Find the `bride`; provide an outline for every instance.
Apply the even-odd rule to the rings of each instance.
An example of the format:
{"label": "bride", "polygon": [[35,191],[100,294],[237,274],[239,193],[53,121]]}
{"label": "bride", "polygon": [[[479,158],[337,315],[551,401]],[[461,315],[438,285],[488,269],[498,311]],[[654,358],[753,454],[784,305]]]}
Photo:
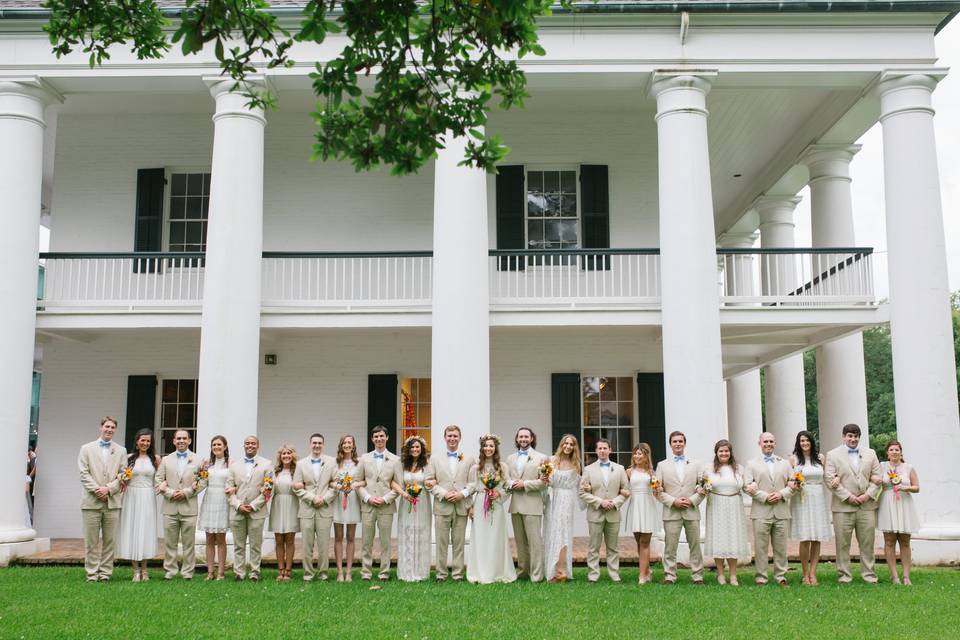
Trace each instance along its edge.
{"label": "bride", "polygon": [[503,503],[506,495],[504,485],[507,475],[506,465],[500,462],[500,438],[493,434],[485,434],[480,439],[480,451],[477,465],[471,467],[468,483],[472,487],[473,503],[471,514],[471,541],[468,547],[466,565],[468,582],[475,583],[513,582],[517,578],[507,531],[508,514]]}
{"label": "bride", "polygon": [[411,436],[405,441],[401,450],[402,484],[395,479],[391,483],[391,487],[401,498],[398,505],[398,550],[397,574],[400,581],[414,582],[429,579],[431,559],[431,528],[432,522],[429,492],[425,492],[425,470],[429,456],[426,442],[421,436]]}

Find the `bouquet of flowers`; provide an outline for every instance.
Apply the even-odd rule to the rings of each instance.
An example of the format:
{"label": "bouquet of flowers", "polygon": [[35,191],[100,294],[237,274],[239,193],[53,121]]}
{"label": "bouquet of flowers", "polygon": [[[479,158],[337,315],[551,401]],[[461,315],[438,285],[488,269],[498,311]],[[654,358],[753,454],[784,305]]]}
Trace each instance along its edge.
{"label": "bouquet of flowers", "polygon": [[410,511],[415,511],[419,500],[419,495],[423,492],[423,487],[416,482],[406,483],[403,490],[413,499],[410,502]]}
{"label": "bouquet of flowers", "polygon": [[271,499],[274,480],[273,471],[268,471],[264,473],[263,483],[261,489],[261,493],[264,497],[267,502]]}
{"label": "bouquet of flowers", "polygon": [[660,490],[660,483],[658,479],[655,475],[651,475],[650,478],[649,484],[651,491],[656,492]]}
{"label": "bouquet of flowers", "polygon": [[540,477],[548,481],[551,477],[554,470],[553,464],[551,463],[549,459],[545,459],[538,468],[538,472]]}
{"label": "bouquet of flowers", "polygon": [[712,481],[707,473],[702,472],[698,475],[697,482],[698,487],[702,488],[704,492],[709,493],[712,488]]}
{"label": "bouquet of flowers", "polygon": [[134,470],[132,466],[127,466],[122,469],[118,475],[120,482],[121,487],[120,488],[121,492],[124,492],[127,486],[127,483],[132,479],[134,474]]}
{"label": "bouquet of flowers", "polygon": [[502,476],[499,469],[493,472],[485,472],[480,474],[480,480],[484,487],[485,494],[484,499],[484,517],[487,517],[490,511],[495,507],[494,496],[495,489],[502,483]]}
{"label": "bouquet of flowers", "polygon": [[803,492],[805,485],[805,477],[801,470],[797,469],[794,473],[791,479],[797,486],[801,501],[803,498]]}
{"label": "bouquet of flowers", "polygon": [[348,502],[348,495],[352,488],[353,477],[350,474],[341,472],[338,476],[337,482],[342,495],[342,507],[345,512],[347,510]]}
{"label": "bouquet of flowers", "polygon": [[197,474],[198,480],[207,480],[209,477],[209,462],[204,462]]}
{"label": "bouquet of flowers", "polygon": [[900,488],[902,481],[901,477],[897,471],[891,468],[887,473],[887,477],[893,489],[896,499],[896,500],[900,500]]}

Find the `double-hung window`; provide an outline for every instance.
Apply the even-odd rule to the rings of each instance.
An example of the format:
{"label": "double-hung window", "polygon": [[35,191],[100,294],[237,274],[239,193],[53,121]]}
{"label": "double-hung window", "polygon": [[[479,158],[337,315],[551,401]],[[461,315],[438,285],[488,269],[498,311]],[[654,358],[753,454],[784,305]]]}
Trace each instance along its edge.
{"label": "double-hung window", "polygon": [[[526,249],[530,251],[550,251],[564,249],[576,249],[580,247],[580,209],[578,187],[578,166],[560,167],[526,167],[526,244]],[[574,261],[555,257],[537,256],[529,262],[535,265],[558,265]]]}

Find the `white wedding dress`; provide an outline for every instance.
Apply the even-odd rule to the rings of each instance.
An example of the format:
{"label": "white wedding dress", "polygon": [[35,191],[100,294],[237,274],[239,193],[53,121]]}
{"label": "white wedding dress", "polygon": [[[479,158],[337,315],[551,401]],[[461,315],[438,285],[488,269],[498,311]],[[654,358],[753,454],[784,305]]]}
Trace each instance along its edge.
{"label": "white wedding dress", "polygon": [[[430,493],[424,488],[415,507],[400,496],[397,501],[398,521],[398,552],[397,575],[401,581],[415,582],[429,579],[431,560],[431,533],[432,523]],[[423,470],[415,472],[403,471],[402,481],[404,485],[416,482],[423,488],[425,476]]]}
{"label": "white wedding dress", "polygon": [[[488,512],[484,513],[485,488],[480,481],[478,469],[476,465],[470,470],[469,481],[473,489],[473,511],[470,542],[467,546],[466,562],[467,580],[472,583],[484,584],[515,581],[517,577],[508,535],[508,524],[509,517],[504,504],[505,490],[502,483],[496,488],[500,496],[492,501]],[[507,476],[506,464],[501,463],[501,475],[505,482]],[[486,465],[484,472],[493,472],[493,465]]]}

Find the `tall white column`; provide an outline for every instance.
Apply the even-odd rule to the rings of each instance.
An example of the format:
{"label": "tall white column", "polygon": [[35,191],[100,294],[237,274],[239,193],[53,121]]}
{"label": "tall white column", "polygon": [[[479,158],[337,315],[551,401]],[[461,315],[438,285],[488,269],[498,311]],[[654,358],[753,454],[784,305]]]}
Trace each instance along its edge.
{"label": "tall white column", "polygon": [[[763,429],[760,377],[759,368],[754,370],[726,379],[727,423],[728,437],[735,453],[740,459],[745,460],[752,456],[756,449],[758,438]],[[754,256],[749,254],[724,256],[724,277],[726,290],[735,295],[754,296],[753,266]],[[718,239],[718,245],[723,248],[751,249],[758,237],[756,233],[725,233]]]}
{"label": "tall white column", "polygon": [[225,435],[235,456],[241,452],[244,436],[257,434],[263,206],[264,127],[266,122],[262,110],[247,107],[248,98],[231,90],[232,81],[217,78],[208,81],[215,104],[210,200],[202,311],[199,368],[197,451],[206,452],[212,435]]}
{"label": "tall white column", "polygon": [[0,558],[0,566],[5,565],[13,558],[36,551],[35,531],[25,524],[26,502],[24,489],[25,455],[28,444],[36,318],[36,293],[38,273],[38,243],[41,209],[41,195],[45,104],[55,97],[39,80],[7,81],[0,78],[0,194],[3,204],[0,208],[4,231],[0,235],[0,253],[3,257],[4,272],[0,280],[0,298],[3,302],[3,328],[0,332],[0,434],[3,442],[4,459],[0,467]]}
{"label": "tall white column", "polygon": [[[772,363],[765,368],[764,381],[764,393],[766,417],[766,430],[776,436],[778,453],[785,454],[792,450],[796,432],[807,429],[803,355],[797,354]],[[762,249],[781,249],[794,247],[794,211],[801,198],[793,196],[766,196],[759,199],[755,204],[760,220],[761,245]],[[761,268],[762,274],[761,281],[766,294],[785,294],[799,286],[792,256],[764,256]]]}
{"label": "tall white column", "polygon": [[922,526],[913,539],[914,559],[919,562],[960,561],[960,502],[957,498],[957,461],[960,457],[960,427],[943,221],[931,97],[939,76],[934,72],[927,74],[885,73],[878,87],[883,135],[884,176],[889,270],[891,331],[898,439],[903,443],[905,459],[917,468],[922,489],[915,497]]}
{"label": "tall white column", "polygon": [[435,450],[443,446],[443,428],[455,423],[461,429],[463,449],[476,452],[479,437],[490,430],[489,277],[486,175],[484,171],[456,165],[463,159],[466,139],[447,136],[445,149],[439,151],[435,166],[434,186],[433,279],[431,372],[432,382],[432,442]]}
{"label": "tall white column", "polygon": [[[818,415],[821,448],[826,450],[840,445],[842,426],[851,423],[858,424],[863,431],[863,441],[868,442],[868,415],[862,333],[857,333],[819,346],[816,351]],[[811,146],[800,160],[809,168],[811,199],[812,239],[813,247],[855,247],[855,240],[849,164],[861,145],[845,145],[821,144]]]}
{"label": "tall white column", "polygon": [[706,97],[710,87],[710,77],[657,73],[650,90],[657,102],[659,198],[659,228],[661,259],[662,340],[666,431],[682,430],[687,436],[689,454],[700,459],[712,459],[712,445],[725,434],[723,416],[724,392],[723,385],[716,255],[716,241],[709,160]]}

